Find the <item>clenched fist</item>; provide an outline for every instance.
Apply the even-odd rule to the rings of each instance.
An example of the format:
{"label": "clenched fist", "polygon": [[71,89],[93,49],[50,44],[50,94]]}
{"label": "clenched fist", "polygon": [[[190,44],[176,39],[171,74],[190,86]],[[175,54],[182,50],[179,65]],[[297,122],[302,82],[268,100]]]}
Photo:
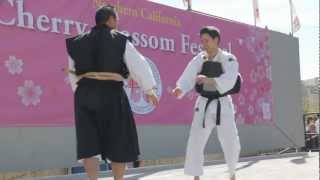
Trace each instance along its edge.
{"label": "clenched fist", "polygon": [[179,98],[182,94],[182,90],[179,88],[177,87],[172,90],[172,95],[176,97],[177,98]]}
{"label": "clenched fist", "polygon": [[196,79],[196,83],[200,85],[205,83],[207,79],[207,76],[203,75],[198,75]]}
{"label": "clenched fist", "polygon": [[156,97],[155,93],[151,93],[153,94],[146,94],[147,99],[149,103],[151,103],[154,107],[155,105],[155,107],[159,105],[159,100],[157,96]]}

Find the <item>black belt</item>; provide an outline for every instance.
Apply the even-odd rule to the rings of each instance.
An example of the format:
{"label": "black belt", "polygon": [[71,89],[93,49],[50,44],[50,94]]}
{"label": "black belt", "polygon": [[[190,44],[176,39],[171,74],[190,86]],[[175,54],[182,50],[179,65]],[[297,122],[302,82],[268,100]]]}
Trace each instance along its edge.
{"label": "black belt", "polygon": [[206,114],[207,109],[209,105],[213,100],[217,99],[217,103],[216,116],[216,125],[220,125],[221,124],[220,120],[221,122],[221,106],[220,97],[223,97],[227,95],[222,95],[224,96],[220,96],[216,97],[218,96],[211,97],[201,96],[207,98],[208,98],[207,102],[205,106],[204,113],[203,123],[202,124],[203,128],[205,128],[205,124]]}

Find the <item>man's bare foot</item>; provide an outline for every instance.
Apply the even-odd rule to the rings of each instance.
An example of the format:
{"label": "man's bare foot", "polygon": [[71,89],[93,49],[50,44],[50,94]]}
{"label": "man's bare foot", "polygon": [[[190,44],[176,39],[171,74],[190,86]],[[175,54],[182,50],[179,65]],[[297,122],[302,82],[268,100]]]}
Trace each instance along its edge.
{"label": "man's bare foot", "polygon": [[232,180],[236,180],[236,176],[234,175],[229,179]]}
{"label": "man's bare foot", "polygon": [[195,176],[194,179],[195,180],[200,180],[200,177],[199,176]]}

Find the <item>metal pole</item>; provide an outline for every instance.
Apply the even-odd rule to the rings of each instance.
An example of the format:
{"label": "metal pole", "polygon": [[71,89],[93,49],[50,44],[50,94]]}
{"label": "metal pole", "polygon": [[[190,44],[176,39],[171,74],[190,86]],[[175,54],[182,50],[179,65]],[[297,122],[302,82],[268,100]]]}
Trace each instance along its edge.
{"label": "metal pole", "polygon": [[191,0],[187,0],[188,4],[188,11],[189,11],[193,10],[191,8]]}
{"label": "metal pole", "polygon": [[292,0],[289,0],[290,8],[290,17],[291,31],[292,36],[294,32],[293,31],[293,13],[292,4]]}

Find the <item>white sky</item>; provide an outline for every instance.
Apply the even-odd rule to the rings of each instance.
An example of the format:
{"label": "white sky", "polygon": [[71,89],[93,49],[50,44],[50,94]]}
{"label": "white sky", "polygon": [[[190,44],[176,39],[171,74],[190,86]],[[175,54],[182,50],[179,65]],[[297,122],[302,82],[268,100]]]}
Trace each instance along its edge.
{"label": "white sky", "polygon": [[[299,38],[300,69],[301,75],[301,79],[308,79],[316,77],[319,77],[319,0],[292,0],[301,23],[301,29],[293,35]],[[250,24],[254,24],[253,15],[252,0],[192,0],[192,9],[214,15]],[[269,29],[288,34],[291,30],[289,0],[258,0],[260,11],[261,22],[257,26],[264,27],[267,25]],[[171,6],[182,9],[186,9],[183,3],[183,0],[149,0],[154,2]]]}

